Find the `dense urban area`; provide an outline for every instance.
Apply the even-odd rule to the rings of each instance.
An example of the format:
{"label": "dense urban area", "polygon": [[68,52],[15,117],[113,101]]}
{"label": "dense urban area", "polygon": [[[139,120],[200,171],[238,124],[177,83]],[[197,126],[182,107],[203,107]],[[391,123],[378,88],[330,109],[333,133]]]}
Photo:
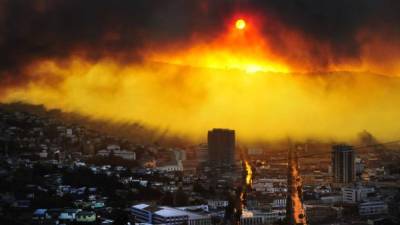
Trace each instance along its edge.
{"label": "dense urban area", "polygon": [[234,130],[210,128],[205,143],[173,147],[159,143],[142,143],[108,133],[87,128],[81,124],[66,122],[49,114],[38,115],[32,112],[11,109],[2,105],[0,109],[0,224],[186,224],[191,225],[236,224],[250,225],[275,224],[400,224],[400,146],[399,142],[381,143],[366,131],[361,132],[354,143],[327,143],[311,140],[302,143],[289,140],[261,144],[247,147],[238,143]]}

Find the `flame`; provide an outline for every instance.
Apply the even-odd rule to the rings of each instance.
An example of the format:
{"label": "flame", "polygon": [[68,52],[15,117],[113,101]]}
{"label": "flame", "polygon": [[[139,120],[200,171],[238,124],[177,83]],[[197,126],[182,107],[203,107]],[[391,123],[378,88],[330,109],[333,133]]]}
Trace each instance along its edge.
{"label": "flame", "polygon": [[[245,29],[237,29],[233,19],[227,22],[227,26],[216,36],[206,40],[193,34],[193,38],[186,43],[165,43],[165,46],[151,46],[147,43],[139,53],[143,57],[143,61],[137,62],[124,61],[114,58],[114,54],[106,55],[97,60],[89,59],[78,52],[72,52],[68,58],[40,58],[21,69],[24,74],[29,74],[24,85],[8,88],[4,95],[0,97],[0,102],[11,102],[20,101],[36,104],[43,104],[50,109],[57,108],[69,112],[77,112],[90,117],[122,122],[140,121],[147,126],[171,130],[174,134],[184,134],[196,139],[201,139],[206,131],[213,127],[227,127],[240,131],[241,140],[276,139],[289,135],[295,138],[319,137],[349,140],[359,131],[366,129],[380,137],[388,140],[397,138],[399,128],[392,122],[399,118],[400,109],[393,106],[393,102],[400,101],[400,82],[396,78],[386,79],[364,71],[371,69],[388,72],[400,71],[396,58],[387,67],[386,60],[381,66],[373,64],[381,54],[374,54],[382,45],[380,39],[375,40],[373,45],[363,46],[360,50],[362,54],[369,53],[357,63],[345,60],[336,63],[334,59],[329,58],[323,68],[330,71],[348,70],[355,73],[340,72],[336,74],[318,73],[303,76],[296,72],[315,72],[314,64],[319,59],[311,54],[316,48],[319,54],[330,56],[331,49],[328,44],[308,39],[297,31],[282,27],[274,19],[266,20],[268,24],[258,24],[256,16],[240,15],[231,18],[245,18]],[[389,44],[379,51],[389,55],[399,49]],[[259,29],[266,26],[274,35],[267,35]],[[275,39],[279,39],[280,46],[276,47]],[[284,53],[278,49],[285,49]]]}
{"label": "flame", "polygon": [[[305,211],[300,197],[298,192],[298,188],[301,188],[302,184],[301,178],[298,169],[298,165],[297,158],[291,157],[291,168],[289,168],[291,173],[292,182],[291,190],[291,198],[293,206],[293,213],[295,224],[302,224],[306,225],[307,224],[305,215]],[[299,216],[302,215],[302,217]]]}
{"label": "flame", "polygon": [[147,59],[151,61],[155,61],[180,65],[211,68],[218,69],[235,69],[244,71],[248,73],[263,72],[270,72],[287,73],[291,71],[290,66],[270,49],[269,45],[255,26],[247,23],[242,19],[238,19],[233,26],[228,26],[225,32],[210,42],[195,41],[194,45],[188,47],[182,46],[173,46],[172,49],[163,52],[155,51],[149,51],[145,53]]}
{"label": "flame", "polygon": [[250,163],[246,160],[245,159],[246,175],[246,185],[250,186],[252,183],[252,178],[253,174],[252,169]]}
{"label": "flame", "polygon": [[398,134],[398,128],[391,122],[397,118],[400,112],[399,108],[393,106],[393,99],[400,100],[400,82],[396,80],[389,80],[365,74],[340,74],[329,76],[296,76],[288,74],[258,72],[249,76],[246,72],[238,70],[219,70],[176,66],[165,64],[144,63],[122,64],[109,59],[93,62],[77,56],[64,61],[49,60],[39,61],[26,68],[27,74],[32,74],[26,85],[10,89],[1,98],[0,102],[11,102],[20,101],[36,104],[43,104],[50,109],[58,108],[68,112],[78,112],[89,117],[122,122],[139,121],[148,126],[165,129],[167,126],[173,134],[184,134],[196,139],[204,137],[204,133],[211,127],[228,127],[240,131],[241,140],[274,139],[290,135],[295,138],[315,137],[349,139],[361,130],[366,129],[385,139],[395,139]]}

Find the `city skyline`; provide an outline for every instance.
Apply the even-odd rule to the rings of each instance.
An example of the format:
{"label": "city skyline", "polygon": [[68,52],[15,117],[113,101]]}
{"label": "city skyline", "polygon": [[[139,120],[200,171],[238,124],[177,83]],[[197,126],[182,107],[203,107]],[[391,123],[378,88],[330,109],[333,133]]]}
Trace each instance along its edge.
{"label": "city skyline", "polygon": [[400,220],[400,105],[400,0],[394,0],[50,0],[0,0],[0,225],[313,225],[399,225]]}

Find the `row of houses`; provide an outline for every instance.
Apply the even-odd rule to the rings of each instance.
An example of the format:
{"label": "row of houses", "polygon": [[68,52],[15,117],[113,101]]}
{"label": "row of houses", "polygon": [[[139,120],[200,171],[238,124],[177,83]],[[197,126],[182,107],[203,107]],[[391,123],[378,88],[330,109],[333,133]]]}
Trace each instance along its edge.
{"label": "row of houses", "polygon": [[72,222],[74,221],[84,223],[88,223],[95,222],[96,220],[96,213],[93,211],[84,211],[80,209],[61,209],[63,210],[57,209],[36,209],[34,212],[32,217],[33,221],[56,220],[54,221],[65,222]]}

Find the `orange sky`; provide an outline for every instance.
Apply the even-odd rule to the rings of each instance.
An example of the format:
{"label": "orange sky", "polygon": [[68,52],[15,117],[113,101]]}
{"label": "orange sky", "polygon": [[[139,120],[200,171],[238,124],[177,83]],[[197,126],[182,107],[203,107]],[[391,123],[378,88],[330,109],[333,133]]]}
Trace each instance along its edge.
{"label": "orange sky", "polygon": [[[207,130],[216,127],[234,128],[242,140],[250,140],[283,138],[289,136],[300,139],[308,138],[341,139],[347,140],[355,137],[357,133],[365,129],[383,139],[397,138],[400,128],[393,123],[400,116],[400,109],[397,105],[400,99],[400,82],[398,78],[399,64],[394,60],[377,64],[373,53],[381,41],[376,39],[362,49],[364,57],[356,61],[330,62],[322,68],[317,59],[311,61],[306,49],[314,48],[317,44],[328,56],[334,50],[324,43],[314,43],[294,30],[288,30],[274,23],[288,52],[284,54],[274,46],[273,39],[259,34],[257,18],[237,16],[226,22],[226,30],[212,40],[206,41],[197,39],[195,33],[190,43],[169,43],[157,48],[144,48],[141,52],[144,60],[140,62],[122,62],[110,56],[94,61],[78,54],[62,59],[44,59],[35,61],[23,69],[28,74],[27,83],[8,89],[1,99],[2,102],[21,101],[36,104],[43,104],[48,108],[57,108],[67,111],[78,112],[92,117],[120,121],[139,121],[151,127],[168,128],[173,133],[187,135],[196,139],[203,138]],[[245,18],[246,25],[245,29],[236,29],[235,23],[238,18]],[[390,74],[394,76],[383,77],[374,73]],[[360,40],[366,34],[360,33]],[[330,72],[316,72],[322,69]]]}

